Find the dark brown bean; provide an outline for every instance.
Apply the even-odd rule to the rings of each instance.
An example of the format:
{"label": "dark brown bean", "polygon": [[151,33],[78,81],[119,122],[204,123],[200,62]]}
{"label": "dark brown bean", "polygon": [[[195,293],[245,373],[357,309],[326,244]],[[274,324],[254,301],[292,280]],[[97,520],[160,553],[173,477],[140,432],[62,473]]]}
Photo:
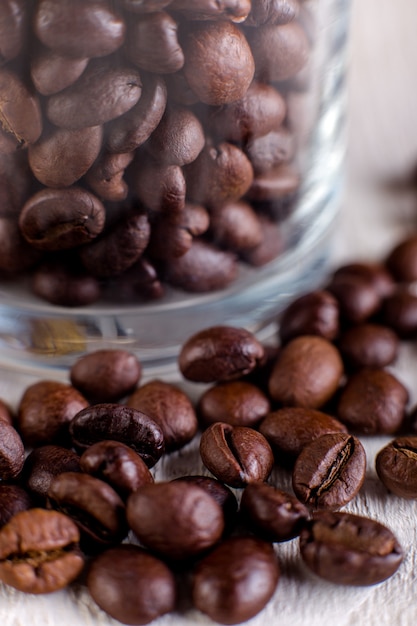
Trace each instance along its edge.
{"label": "dark brown bean", "polygon": [[282,24],[289,23],[298,16],[299,10],[298,0],[259,0],[258,2],[252,3],[252,7],[249,16],[245,22],[245,26],[259,26],[267,23],[278,24]]}
{"label": "dark brown bean", "polygon": [[410,436],[396,438],[379,451],[375,459],[375,466],[377,474],[381,481],[388,490],[399,497],[413,499],[417,498],[417,437]]}
{"label": "dark brown bean", "polygon": [[77,259],[71,258],[59,261],[55,260],[48,261],[43,263],[36,268],[31,278],[30,287],[34,294],[43,299],[56,305],[68,307],[74,307],[83,306],[94,303],[100,298],[101,292],[101,286],[96,278],[87,274],[83,268],[78,266]]}
{"label": "dark brown bean", "polygon": [[11,60],[18,56],[22,49],[24,44],[29,15],[26,0],[6,0],[1,3],[0,10],[0,64]]}
{"label": "dark brown bean", "polygon": [[401,339],[411,339],[417,336],[417,295],[402,288],[399,288],[384,299],[379,313],[379,317],[382,323],[394,330]]}
{"label": "dark brown bean", "polygon": [[245,151],[249,158],[256,175],[265,173],[276,168],[283,163],[286,163],[292,160],[296,151],[296,144],[294,135],[290,130],[283,126],[261,137],[255,138],[247,143],[245,147]]}
{"label": "dark brown bean", "polygon": [[397,334],[387,327],[381,325],[366,323],[368,324],[360,324],[344,331],[339,338],[337,344],[344,360],[350,367],[357,368],[365,367],[374,368],[382,368],[394,362],[397,356],[399,347],[399,342]]}
{"label": "dark brown bean", "polygon": [[22,440],[19,434],[12,425],[4,421],[0,421],[0,480],[6,480],[14,478],[18,476],[22,469],[25,457],[24,452],[24,448]]}
{"label": "dark brown bean", "polygon": [[147,144],[147,149],[159,163],[163,163],[182,166],[195,160],[203,148],[205,143],[205,137],[203,128],[200,122],[193,112],[184,107],[179,107],[175,108],[168,108],[156,129],[152,134]]}
{"label": "dark brown bean", "polygon": [[392,276],[387,270],[385,266],[379,263],[373,262],[357,262],[340,266],[333,274],[333,279],[337,279],[350,276],[363,280],[366,282],[370,282],[381,298],[383,298],[391,294],[395,287],[394,280]]}
{"label": "dark brown bean", "polygon": [[217,382],[235,379],[252,371],[263,357],[264,348],[252,333],[244,329],[225,326],[208,327],[190,337],[182,346],[179,356],[179,367],[183,377],[196,382]]}
{"label": "dark brown bean", "polygon": [[33,266],[39,261],[40,256],[40,252],[32,247],[22,235],[16,219],[9,217],[0,217],[0,271],[3,276],[11,276],[27,270]]}
{"label": "dark brown bean", "polygon": [[300,541],[301,556],[308,567],[317,575],[333,583],[349,585],[371,585],[381,582],[394,574],[403,560],[403,551],[394,534],[386,527],[375,520],[343,512],[326,512],[317,513],[301,532]]}
{"label": "dark brown bean", "polygon": [[120,0],[123,6],[129,11],[136,13],[151,13],[159,10],[170,4],[172,0]]}
{"label": "dark brown bean", "polygon": [[338,301],[341,317],[352,323],[357,324],[365,321],[377,312],[381,304],[381,298],[374,284],[368,279],[349,274],[341,274],[334,277],[327,288]]}
{"label": "dark brown bean", "polygon": [[92,190],[100,199],[115,202],[126,199],[128,192],[128,187],[123,177],[126,169],[132,161],[134,157],[134,152],[114,154],[103,152],[100,157],[88,171],[85,177],[85,181]]}
{"label": "dark brown bean", "polygon": [[32,55],[30,67],[32,81],[36,89],[41,95],[48,96],[58,92],[73,84],[81,75],[87,66],[89,58],[71,58],[60,55],[45,47],[41,47]]}
{"label": "dark brown bean", "polygon": [[398,243],[391,251],[386,260],[386,264],[387,268],[397,281],[407,283],[417,281],[417,236],[410,236]]}
{"label": "dark brown bean", "polygon": [[16,147],[34,143],[39,139],[42,131],[42,119],[40,105],[37,96],[32,94],[21,79],[9,69],[2,67],[0,70],[0,128],[14,143]]}
{"label": "dark brown bean", "polygon": [[11,518],[19,512],[27,510],[32,507],[32,501],[29,495],[22,487],[15,485],[0,484],[0,528],[6,524]]}
{"label": "dark brown bean", "polygon": [[277,201],[288,197],[292,197],[298,189],[301,181],[300,174],[294,165],[283,163],[265,172],[255,176],[246,196],[253,201],[260,202]]}
{"label": "dark brown bean", "polygon": [[152,223],[151,236],[147,251],[154,259],[160,259],[167,260],[180,257],[188,251],[191,247],[195,238],[207,231],[210,223],[210,218],[206,209],[199,205],[190,203],[186,203],[183,210],[170,215],[161,214],[156,216]]}
{"label": "dark brown bean", "polygon": [[332,294],[324,290],[317,290],[303,295],[292,301],[282,314],[280,319],[279,334],[282,343],[286,343],[297,336],[304,335],[317,335],[331,341],[335,339],[339,331],[339,306],[337,301]]}
{"label": "dark brown bean", "polygon": [[250,12],[251,6],[250,0],[222,0],[218,1],[208,0],[173,0],[169,9],[180,12],[186,19],[193,20],[216,19],[227,19],[237,23],[245,21]]}
{"label": "dark brown bean", "polygon": [[212,208],[210,212],[210,232],[214,242],[219,246],[237,252],[243,251],[244,252],[257,246],[261,243],[263,234],[260,220],[257,214],[248,203],[240,201],[229,202],[221,206]]}
{"label": "dark brown bean", "polygon": [[260,421],[270,410],[270,404],[266,395],[257,387],[249,382],[241,381],[228,381],[209,388],[200,396],[197,407],[197,411],[200,421],[206,426],[219,421],[235,426],[255,427]]}
{"label": "dark brown bean", "polygon": [[214,476],[231,487],[241,488],[252,482],[265,481],[268,477],[272,470],[274,460],[272,451],[265,437],[260,433],[250,428],[241,426],[232,426],[223,422],[218,422],[208,427],[202,435],[200,442],[200,454],[204,464]]}
{"label": "dark brown bean", "polygon": [[148,159],[146,162],[140,162],[133,172],[134,176],[132,183],[132,190],[146,207],[152,211],[160,211],[169,213],[180,212],[185,208],[186,183],[182,169],[177,165],[160,165]]}
{"label": "dark brown bean", "polygon": [[55,445],[45,445],[32,450],[25,462],[22,475],[24,484],[35,499],[44,505],[46,501],[48,490],[54,478],[58,475],[64,472],[75,472],[80,471],[80,459],[78,455],[71,450]]}
{"label": "dark brown bean", "polygon": [[275,223],[264,216],[259,216],[259,222],[262,234],[262,240],[258,245],[252,248],[239,252],[244,261],[255,267],[262,267],[279,256],[285,250],[285,244],[282,232],[279,227]]}

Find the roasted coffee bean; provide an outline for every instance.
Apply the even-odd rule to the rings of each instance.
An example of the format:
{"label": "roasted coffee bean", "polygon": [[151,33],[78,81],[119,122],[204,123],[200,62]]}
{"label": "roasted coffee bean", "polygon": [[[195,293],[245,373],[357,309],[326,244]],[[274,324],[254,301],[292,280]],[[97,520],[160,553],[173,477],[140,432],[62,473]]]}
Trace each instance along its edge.
{"label": "roasted coffee bean", "polygon": [[252,333],[244,329],[225,326],[217,326],[207,328],[190,337],[183,345],[180,352],[178,361],[180,370],[184,377],[195,382],[217,382],[235,379],[252,371],[263,358],[264,350],[263,346]]}
{"label": "roasted coffee bean", "polygon": [[272,451],[265,437],[260,433],[250,428],[241,426],[233,426],[220,422],[213,424],[203,433],[200,443],[200,454],[204,464],[214,476],[231,487],[243,487],[252,482],[265,481],[271,473],[274,461]]}
{"label": "roasted coffee bean", "polygon": [[35,295],[49,302],[60,306],[71,307],[83,306],[94,303],[100,298],[101,292],[101,286],[96,278],[88,274],[73,257],[65,260],[44,262],[37,267],[31,277],[30,288]]}
{"label": "roasted coffee bean", "polygon": [[24,44],[28,19],[29,17],[27,5],[25,0],[6,0],[1,3],[0,10],[0,63],[2,64],[13,59],[18,56],[22,49]]}
{"label": "roasted coffee bean", "polygon": [[92,475],[110,484],[117,493],[124,499],[134,491],[145,484],[153,482],[153,477],[145,463],[139,455],[128,446],[119,442],[108,440],[97,442],[85,450],[80,459],[80,466],[82,471]]}
{"label": "roasted coffee bean", "polygon": [[134,152],[115,154],[103,152],[100,157],[88,171],[85,177],[85,181],[91,189],[100,199],[115,202],[126,199],[128,192],[128,187],[123,177],[126,169],[133,159]]}
{"label": "roasted coffee bean", "polygon": [[108,549],[93,560],[88,571],[87,586],[92,597],[102,610],[115,619],[125,624],[146,624],[161,616],[174,610],[176,605],[176,584],[174,576],[167,566],[159,559],[135,545],[121,545],[123,546]]}
{"label": "roasted coffee bean", "polygon": [[64,588],[78,576],[84,567],[84,560],[78,546],[79,532],[76,526],[69,517],[57,512],[35,508],[17,513],[0,531],[0,579],[6,584],[26,593],[39,594],[52,592]]}
{"label": "roasted coffee bean", "polygon": [[417,236],[410,236],[397,244],[390,253],[386,261],[387,268],[397,281],[408,283],[413,282],[417,280]]}
{"label": "roasted coffee bean", "polygon": [[273,222],[264,216],[259,216],[259,222],[262,234],[262,240],[258,245],[252,248],[240,251],[240,255],[245,262],[255,267],[262,267],[279,256],[284,250],[285,245],[283,236],[278,226]]}
{"label": "roasted coffee bean", "polygon": [[127,406],[135,408],[152,418],[163,430],[166,452],[178,449],[190,442],[196,433],[198,425],[196,415],[192,403],[186,394],[177,387],[161,380],[152,380],[137,389],[127,400]]}
{"label": "roasted coffee bean", "polygon": [[417,437],[410,436],[396,438],[379,451],[375,459],[375,467],[380,480],[389,491],[400,497],[413,499],[417,498]]}
{"label": "roasted coffee bean", "polygon": [[149,209],[156,212],[161,211],[169,213],[180,212],[185,208],[186,183],[182,169],[177,165],[161,165],[148,160],[147,162],[140,163],[133,172],[132,187],[133,192],[144,205]]}
{"label": "roasted coffee bean", "polygon": [[138,20],[133,20],[129,27],[126,49],[129,60],[141,69],[158,74],[168,74],[180,70],[184,64],[184,54],[177,37],[177,24],[171,15],[162,11],[141,15]]}
{"label": "roasted coffee bean", "polygon": [[129,11],[140,13],[151,13],[159,10],[170,4],[172,0],[120,0],[122,5]]}
{"label": "roasted coffee bean", "polygon": [[308,567],[318,576],[333,583],[358,586],[375,584],[381,582],[394,574],[403,560],[403,551],[394,534],[386,527],[375,520],[343,512],[326,512],[315,513],[313,518],[301,532],[300,541],[301,556]]}
{"label": "roasted coffee bean", "polygon": [[190,203],[186,203],[183,210],[170,216],[162,214],[156,216],[152,223],[150,242],[147,249],[147,253],[151,255],[153,259],[160,259],[167,260],[180,257],[190,249],[193,243],[194,238],[206,232],[210,223],[210,218],[208,213],[204,207]]}
{"label": "roasted coffee bean", "polygon": [[399,337],[403,339],[411,339],[417,336],[417,295],[402,288],[399,288],[384,299],[379,313],[379,317],[382,322],[396,332]]}
{"label": "roasted coffee bean", "polygon": [[220,506],[223,512],[225,525],[224,534],[226,534],[232,530],[236,523],[238,508],[237,500],[233,493],[226,485],[214,478],[206,476],[196,475],[189,476],[182,476],[175,479],[175,481],[184,481],[195,485],[201,488],[213,498]]}
{"label": "roasted coffee bean", "polygon": [[39,251],[34,249],[26,240],[21,233],[16,219],[9,217],[0,217],[0,274],[7,277],[12,276],[25,271],[34,266],[38,262],[41,255]]}
{"label": "roasted coffee bean", "polygon": [[111,3],[98,0],[86,2],[82,0],[40,0],[37,5],[33,22],[34,31],[38,38],[49,48],[61,55],[71,57],[98,57],[108,55],[118,49],[123,43],[126,29],[125,24],[121,16],[111,9]]}
{"label": "roasted coffee bean", "polygon": [[188,251],[178,258],[173,258],[164,266],[163,275],[165,281],[177,288],[190,292],[201,293],[222,289],[228,286],[236,277],[238,272],[237,259],[234,253],[220,250],[213,245],[202,240],[194,239]]}
{"label": "roasted coffee bean", "polygon": [[395,287],[394,280],[392,276],[387,270],[385,266],[379,263],[365,262],[357,262],[343,265],[336,270],[333,275],[333,281],[343,277],[354,277],[371,283],[381,299],[391,294]]}
{"label": "roasted coffee bean", "polygon": [[182,560],[197,556],[215,544],[220,538],[224,529],[224,519],[222,510],[219,504],[205,491],[201,487],[181,481],[156,483],[141,487],[129,497],[127,505],[127,517],[129,525],[141,543],[152,550],[169,559]]}
{"label": "roasted coffee bean", "polygon": [[237,101],[245,95],[253,79],[255,68],[255,64],[250,47],[242,31],[232,23],[225,21],[217,22],[205,21],[193,23],[193,28],[185,33],[181,40],[185,58],[184,67],[184,74],[191,88],[202,102],[211,105],[222,105]]}
{"label": "roasted coffee bean", "polygon": [[184,107],[167,109],[159,124],[147,143],[147,149],[158,162],[174,165],[182,166],[195,160],[203,148],[205,143],[205,137],[203,128],[200,122],[193,112]]}
{"label": "roasted coffee bean", "polygon": [[276,168],[283,163],[286,163],[292,160],[296,151],[296,144],[294,135],[290,130],[283,126],[261,137],[257,137],[249,141],[245,147],[245,151],[251,162],[253,168],[256,175],[265,173]]}
{"label": "roasted coffee bean", "polygon": [[239,23],[245,21],[249,14],[251,8],[251,4],[250,0],[196,0],[174,0],[170,5],[170,9],[180,12],[186,19],[193,20],[216,19],[229,19],[233,22]]}
{"label": "roasted coffee bean", "polygon": [[334,418],[320,411],[304,408],[286,407],[268,414],[259,426],[259,430],[269,442],[274,453],[276,462],[282,465],[292,465],[306,444],[323,435],[333,433],[347,433],[346,426]]}
{"label": "roasted coffee bean", "polygon": [[80,471],[80,460],[78,455],[71,450],[55,445],[47,445],[33,449],[27,458],[24,465],[22,477],[25,486],[36,500],[45,505],[48,490],[55,477],[64,472],[75,472]]}
{"label": "roasted coffee bean", "polygon": [[32,505],[32,501],[28,493],[23,488],[16,485],[10,485],[0,484],[0,528],[6,524],[12,517],[21,511],[28,510]]}
{"label": "roasted coffee bean", "polygon": [[245,26],[258,26],[269,23],[274,24],[285,24],[290,22],[298,16],[299,10],[299,5],[297,0],[259,0],[258,2],[252,3],[252,7],[249,16],[245,22]]}
{"label": "roasted coffee bean", "polygon": [[114,280],[108,282],[109,291],[109,299],[114,299],[116,294],[119,303],[123,303],[142,302],[146,300],[158,299],[164,295],[164,289],[154,265],[147,258],[142,257],[125,272]]}
{"label": "roasted coffee bean", "polygon": [[12,425],[5,421],[1,420],[0,423],[0,481],[14,478],[18,476],[22,469],[24,461],[24,448],[22,440],[19,434]]}
{"label": "roasted coffee bean", "polygon": [[235,426],[256,427],[260,421],[270,410],[270,404],[266,395],[257,386],[245,381],[227,381],[219,384],[206,390],[200,397],[198,402],[197,409],[199,419],[203,425],[207,426],[216,422],[223,422]]}
{"label": "roasted coffee bean", "polygon": [[277,90],[266,84],[253,82],[241,100],[218,108],[210,112],[209,121],[210,130],[224,140],[239,142],[246,142],[252,139],[263,136],[278,128],[284,120],[286,112],[285,100]]}
{"label": "roasted coffee bean", "polygon": [[261,538],[273,542],[281,542],[289,540],[299,535],[309,515],[308,509],[292,495],[265,483],[252,483],[244,489],[241,500],[240,511],[245,524],[256,534]]}
{"label": "roasted coffee bean", "polygon": [[93,403],[104,402],[114,402],[131,393],[139,381],[142,373],[142,367],[136,356],[127,350],[119,349],[101,349],[86,354],[75,361],[70,370],[69,374],[72,385]]}
{"label": "roasted coffee bean", "polygon": [[32,94],[22,80],[15,73],[4,67],[0,69],[0,128],[14,143],[16,148],[34,143],[39,139],[42,131],[42,119],[39,101],[36,95]]}
{"label": "roasted coffee bean", "polygon": [[243,622],[253,617],[263,609],[274,593],[280,576],[280,571],[276,555],[271,544],[251,537],[233,537],[224,541],[209,554],[200,561],[193,574],[192,587],[192,597],[194,606],[215,621],[224,624],[235,624]]}
{"label": "roasted coffee bean", "polygon": [[45,47],[41,47],[34,52],[31,60],[30,67],[31,79],[36,89],[41,95],[48,96],[63,90],[73,84],[81,75],[87,66],[89,58],[71,58],[60,55]]}
{"label": "roasted coffee bean", "polygon": [[91,62],[81,76],[76,82],[60,92],[49,97],[46,104],[46,116],[56,126],[73,130],[102,124],[114,119],[130,110],[138,101],[141,95],[142,87],[141,80],[138,72],[133,68],[126,66],[118,67],[102,60]]}
{"label": "roasted coffee bean", "polygon": [[252,249],[261,243],[263,236],[260,220],[257,214],[250,205],[245,202],[239,201],[227,203],[221,206],[212,208],[210,212],[210,232],[214,242],[219,246],[236,252],[245,251],[248,249]]}
{"label": "roasted coffee bean", "polygon": [[138,103],[127,112],[107,124],[106,129],[106,148],[111,152],[126,153],[134,150],[146,141],[157,127],[163,115],[166,106],[167,96],[167,92],[164,80],[161,76],[141,72],[142,86],[142,92]]}
{"label": "roasted coffee bean", "polygon": [[253,180],[247,194],[247,198],[259,203],[282,200],[288,198],[292,198],[298,189],[301,181],[300,174],[294,166],[286,163],[283,163],[263,173],[256,175]]}
{"label": "roasted coffee bean", "polygon": [[75,416],[70,425],[70,434],[75,447],[84,450],[98,441],[107,440],[119,441],[129,446],[142,457],[148,467],[152,467],[160,458],[164,450],[164,443],[163,432],[160,426],[147,415],[131,407],[115,404],[105,403],[91,406],[81,411]]}
{"label": "roasted coffee bean", "polygon": [[37,249],[52,251],[72,248],[88,242],[95,238],[103,230],[105,219],[105,209],[101,202],[91,193],[80,187],[73,187],[65,189],[43,189],[31,197],[25,204],[19,217],[20,230],[27,241]]}
{"label": "roasted coffee bean", "polygon": [[341,274],[334,277],[331,282],[327,285],[327,289],[337,300],[339,304],[340,314],[343,319],[349,322],[356,324],[366,321],[377,312],[381,304],[381,298],[374,284],[368,279],[349,274]]}
{"label": "roasted coffee bean", "polygon": [[388,372],[383,370],[363,369],[351,377],[342,391],[337,408],[337,417],[352,431],[365,434],[391,434],[397,431],[403,422],[409,395],[407,389],[398,379]]}
{"label": "roasted coffee bean", "polygon": [[295,494],[299,500],[312,509],[324,509],[335,510],[345,505],[357,495],[364,481],[366,468],[366,453],[358,438],[342,432],[323,435],[304,446],[295,462],[292,477],[292,483]]}
{"label": "roasted coffee bean", "polygon": [[73,386],[56,381],[41,380],[27,387],[22,396],[18,407],[17,422],[17,427],[26,445],[30,446],[68,441],[68,425],[77,413],[88,406],[88,402]]}
{"label": "roasted coffee bean", "polygon": [[83,541],[83,550],[95,549],[97,545],[101,547],[118,543],[124,539],[128,531],[126,520],[125,506],[116,492],[105,482],[87,474],[75,472],[65,472],[56,476],[51,483],[48,492],[48,502],[51,508],[64,512],[73,520],[80,530]]}
{"label": "roasted coffee bean", "polygon": [[282,25],[275,25],[267,24],[254,29],[248,30],[248,38],[255,62],[256,69],[255,76],[265,82],[273,82],[286,80],[292,77],[304,67],[309,57],[310,46],[304,30],[297,21]]}
{"label": "roasted coffee bean", "polygon": [[280,319],[279,334],[282,343],[286,343],[297,336],[304,335],[315,335],[320,336],[330,341],[334,340],[337,336],[339,331],[339,307],[338,302],[334,296],[325,290],[317,290],[303,295],[292,301],[282,314]]}
{"label": "roasted coffee bean", "polygon": [[79,130],[70,130],[55,128],[47,130],[37,142],[29,147],[28,156],[31,169],[36,178],[47,187],[57,188],[68,187],[78,181],[89,169],[97,158],[101,148],[103,132],[101,125]]}
{"label": "roasted coffee bean", "polygon": [[120,275],[134,264],[142,255],[148,244],[151,230],[148,217],[145,213],[136,211],[132,212],[89,245],[79,250],[79,257],[83,265],[89,274],[99,278],[107,278]]}
{"label": "roasted coffee bean", "polygon": [[343,362],[337,349],[327,340],[319,336],[305,335],[291,340],[280,352],[269,381],[269,391],[272,399],[286,406],[290,406],[310,408],[320,408],[333,396],[339,385],[343,372]]}
{"label": "roasted coffee bean", "polygon": [[368,367],[369,368],[382,368],[392,363],[396,358],[398,353],[399,343],[397,334],[387,327],[380,325],[367,323],[354,326],[343,332],[338,341],[337,345],[345,362],[351,367],[356,368]]}

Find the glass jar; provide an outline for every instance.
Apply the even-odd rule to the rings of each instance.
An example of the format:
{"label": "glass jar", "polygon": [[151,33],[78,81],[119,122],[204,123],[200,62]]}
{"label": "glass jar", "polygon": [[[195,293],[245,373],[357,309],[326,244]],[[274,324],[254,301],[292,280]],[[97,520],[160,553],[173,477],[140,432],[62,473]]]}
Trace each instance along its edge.
{"label": "glass jar", "polygon": [[123,347],[136,352],[150,372],[170,371],[181,343],[192,333],[210,324],[242,325],[266,338],[279,312],[295,294],[318,285],[323,276],[341,193],[344,149],[345,69],[349,0],[19,0],[7,0],[0,6],[0,275],[0,361],[21,369],[64,368],[83,352],[105,347]]}

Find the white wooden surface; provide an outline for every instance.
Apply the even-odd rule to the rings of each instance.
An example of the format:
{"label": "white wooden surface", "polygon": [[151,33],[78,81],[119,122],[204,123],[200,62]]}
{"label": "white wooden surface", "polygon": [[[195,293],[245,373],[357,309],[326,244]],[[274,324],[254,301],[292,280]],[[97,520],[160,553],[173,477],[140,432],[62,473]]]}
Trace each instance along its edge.
{"label": "white wooden surface", "polygon": [[[417,193],[402,183],[417,162],[417,5],[415,0],[355,0],[353,6],[349,103],[350,122],[349,141],[348,180],[343,209],[335,242],[333,258],[335,264],[356,258],[381,259],[395,242],[417,227]],[[389,439],[381,438],[363,439],[367,451],[369,464],[366,482],[358,497],[345,509],[378,519],[395,531],[405,551],[405,560],[397,574],[385,583],[369,588],[346,588],[319,581],[306,571],[298,558],[296,541],[278,546],[283,574],[273,599],[262,613],[249,622],[253,626],[324,626],[336,624],[340,626],[411,626],[417,617],[417,602],[414,598],[417,573],[417,502],[401,500],[387,493],[377,480],[374,469],[374,455]],[[81,588],[41,597],[27,596],[0,586],[0,622],[2,626],[102,626],[116,623],[101,612]],[[417,403],[417,348],[411,345],[404,348],[393,371],[411,389],[411,404]],[[16,379],[14,374],[3,372],[0,377],[0,394],[16,405],[23,387],[30,379]],[[189,626],[195,624],[210,625],[210,620],[191,610],[184,615],[168,615],[154,623],[158,626]],[[196,463],[196,455],[186,450],[175,457],[169,457],[158,472],[185,473],[190,465]],[[283,487],[288,483],[288,477],[273,476]]]}

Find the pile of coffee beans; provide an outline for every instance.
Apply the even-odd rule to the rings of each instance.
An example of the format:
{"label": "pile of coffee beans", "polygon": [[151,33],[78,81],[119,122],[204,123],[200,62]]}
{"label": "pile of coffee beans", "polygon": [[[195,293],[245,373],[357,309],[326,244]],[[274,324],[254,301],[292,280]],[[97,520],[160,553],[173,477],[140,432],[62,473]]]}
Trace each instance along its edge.
{"label": "pile of coffee beans", "polygon": [[183,291],[203,292],[225,288],[237,277],[240,261],[258,267],[277,257],[286,245],[278,223],[294,209],[300,179],[298,160],[308,135],[302,102],[313,86],[309,66],[314,49],[316,0],[50,0],[1,0],[0,15],[0,277],[11,278],[31,270],[30,289],[38,297],[58,306],[83,306],[101,299],[134,302],[161,297],[167,284]]}
{"label": "pile of coffee beans", "polygon": [[[157,379],[141,384],[142,368],[136,356],[124,350],[101,350],[81,356],[69,370],[69,383],[39,380],[25,390],[14,415],[4,400],[0,405],[0,580],[16,589],[34,594],[51,592],[77,581],[106,613],[125,624],[146,624],[166,613],[192,606],[221,624],[244,623],[263,609],[279,587],[279,542],[299,541],[299,560],[316,576],[341,585],[374,585],[392,576],[400,566],[405,552],[392,531],[377,520],[340,510],[357,496],[365,481],[366,455],[360,435],[390,435],[393,439],[376,454],[375,471],[388,492],[404,498],[417,498],[417,411],[408,407],[409,391],[387,368],[395,361],[401,338],[417,338],[417,297],[410,286],[417,279],[417,235],[399,244],[383,263],[353,263],[337,269],[323,288],[295,299],[281,315],[277,343],[266,347],[247,329],[222,326],[205,328],[184,342],[178,358],[179,369],[188,384],[205,383],[197,401],[192,401],[182,387]],[[189,458],[190,474],[156,480],[153,468],[170,457],[175,465],[176,452]],[[275,482],[273,468],[280,467],[289,478],[291,489]],[[192,472],[193,460],[207,469],[207,473]]]}

